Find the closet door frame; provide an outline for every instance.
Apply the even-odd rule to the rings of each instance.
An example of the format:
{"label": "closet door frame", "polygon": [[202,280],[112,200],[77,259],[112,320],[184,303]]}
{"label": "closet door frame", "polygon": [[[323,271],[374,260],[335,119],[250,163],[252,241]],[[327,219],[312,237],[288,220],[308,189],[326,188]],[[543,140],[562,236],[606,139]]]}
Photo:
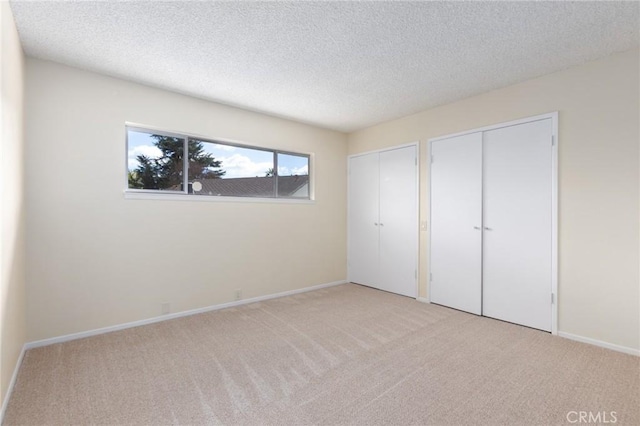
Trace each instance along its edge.
{"label": "closet door frame", "polygon": [[[419,289],[420,277],[420,254],[419,250],[420,244],[420,227],[419,229],[420,216],[420,141],[416,141],[408,143],[394,146],[386,148],[361,152],[356,154],[348,155],[347,160],[347,179],[350,179],[350,162],[352,158],[372,154],[379,154],[383,152],[409,147],[415,147],[416,151],[416,223],[414,224],[416,237],[415,248],[416,258],[416,296],[415,300],[421,300]],[[351,211],[351,201],[350,186],[347,184],[347,228],[349,225],[348,219]],[[350,253],[352,243],[349,232],[347,232],[347,254]],[[351,276],[350,271],[349,258],[347,258],[347,279],[349,282]]]}
{"label": "closet door frame", "polygon": [[[551,252],[551,285],[552,291],[550,296],[552,304],[551,311],[551,332],[554,336],[558,334],[558,147],[559,143],[558,136],[558,111],[553,112],[496,124],[479,128],[471,129],[465,131],[429,139],[427,143],[427,156],[429,167],[428,175],[429,177],[429,183],[427,186],[429,193],[429,226],[431,223],[431,182],[432,142],[444,140],[454,137],[461,136],[473,133],[483,132],[542,120],[551,119],[552,125],[552,139],[550,142],[552,150],[551,157],[552,164],[551,167],[551,229],[552,235],[551,239],[552,243]],[[429,272],[431,269],[431,233],[429,227],[428,245],[427,259]],[[428,280],[428,286],[429,302],[431,302],[431,280]]]}

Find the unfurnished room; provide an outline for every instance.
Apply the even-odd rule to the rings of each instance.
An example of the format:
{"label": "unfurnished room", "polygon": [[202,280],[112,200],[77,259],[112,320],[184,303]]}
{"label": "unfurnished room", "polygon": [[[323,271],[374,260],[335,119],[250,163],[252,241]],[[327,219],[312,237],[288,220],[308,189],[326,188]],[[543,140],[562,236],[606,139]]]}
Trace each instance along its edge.
{"label": "unfurnished room", "polygon": [[640,3],[635,1],[79,1],[0,0],[0,228],[0,424],[5,425],[640,425]]}

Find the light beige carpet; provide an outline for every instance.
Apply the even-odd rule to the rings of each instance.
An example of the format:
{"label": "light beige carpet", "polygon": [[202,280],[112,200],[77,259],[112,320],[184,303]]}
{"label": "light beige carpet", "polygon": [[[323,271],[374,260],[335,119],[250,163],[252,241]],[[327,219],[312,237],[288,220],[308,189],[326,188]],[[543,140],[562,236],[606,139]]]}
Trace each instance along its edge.
{"label": "light beige carpet", "polygon": [[5,424],[139,424],[318,425],[349,424],[369,425],[450,424],[530,425],[569,424],[582,410],[612,421],[612,411],[618,424],[640,425],[640,358],[560,338],[542,332],[437,306],[420,303],[408,298],[350,284],[293,296],[159,323],[27,351],[5,418]]}

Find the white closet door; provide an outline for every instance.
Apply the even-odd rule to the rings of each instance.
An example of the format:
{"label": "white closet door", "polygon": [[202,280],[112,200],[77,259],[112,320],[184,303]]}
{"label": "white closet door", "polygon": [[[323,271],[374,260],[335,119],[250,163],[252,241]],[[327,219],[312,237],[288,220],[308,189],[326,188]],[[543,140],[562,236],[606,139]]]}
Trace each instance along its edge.
{"label": "white closet door", "polygon": [[418,231],[417,208],[417,181],[416,146],[410,146],[380,153],[380,221],[379,225],[380,239],[380,277],[381,289],[406,296],[417,297],[417,245]]}
{"label": "white closet door", "polygon": [[483,315],[547,331],[551,331],[551,320],[552,192],[552,119],[538,121],[484,132],[484,190],[483,293]]}
{"label": "white closet door", "polygon": [[431,274],[430,297],[432,302],[480,315],[481,311],[481,288],[482,194],[482,133],[475,133],[432,142],[431,153],[433,160],[431,167],[431,192],[430,196],[431,212],[430,244],[431,248],[429,269]]}
{"label": "white closet door", "polygon": [[348,256],[349,261],[348,272],[350,282],[377,287],[379,282],[378,270],[379,256],[379,155],[375,153],[351,158],[349,162],[349,188],[348,225],[349,251]]}

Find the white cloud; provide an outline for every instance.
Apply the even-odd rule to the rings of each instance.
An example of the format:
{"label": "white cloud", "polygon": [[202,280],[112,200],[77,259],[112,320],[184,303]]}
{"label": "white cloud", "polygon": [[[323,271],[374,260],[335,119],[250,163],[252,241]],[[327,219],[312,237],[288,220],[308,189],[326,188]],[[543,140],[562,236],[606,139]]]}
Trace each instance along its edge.
{"label": "white cloud", "polygon": [[291,169],[285,166],[279,166],[278,169],[278,174],[281,176],[304,175],[308,175],[308,165],[305,165],[301,167],[295,167]]}
{"label": "white cloud", "polygon": [[150,158],[155,159],[162,157],[162,151],[155,146],[151,145],[140,145],[128,150],[128,168],[131,170],[136,168],[139,166],[139,162],[137,160],[137,155],[143,155]]}
{"label": "white cloud", "polygon": [[307,175],[309,174],[308,165],[304,165],[304,166],[292,169],[292,174],[295,175]]}
{"label": "white cloud", "polygon": [[235,154],[229,157],[222,157],[217,159],[222,161],[222,167],[226,172],[223,178],[248,177],[265,176],[266,172],[274,165],[270,162],[255,162],[248,157],[239,154]]}

